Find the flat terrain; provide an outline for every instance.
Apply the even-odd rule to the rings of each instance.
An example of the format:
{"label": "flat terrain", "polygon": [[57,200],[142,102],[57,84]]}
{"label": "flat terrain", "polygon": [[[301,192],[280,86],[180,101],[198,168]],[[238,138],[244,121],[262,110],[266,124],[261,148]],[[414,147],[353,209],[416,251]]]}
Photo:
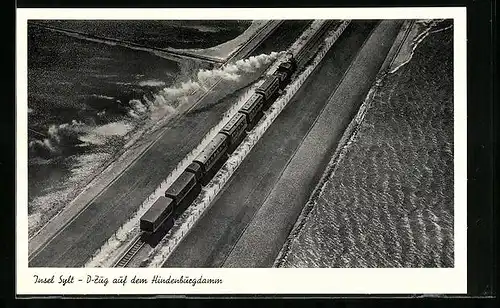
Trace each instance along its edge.
{"label": "flat terrain", "polygon": [[[165,263],[163,267],[221,267],[236,243],[275,186],[279,182],[283,172],[287,171],[287,166],[327,102],[330,95],[341,82],[344,75],[376,25],[376,21],[365,21],[361,22],[353,22],[344,32],[309,78],[235,172],[230,181],[207,212],[183,240]],[[257,254],[265,252],[258,249]],[[372,53],[377,54],[378,49]]]}
{"label": "flat terrain", "polygon": [[[95,199],[91,203],[79,216],[69,224],[30,260],[29,267],[78,267],[83,265],[90,257],[138,208],[141,204],[167,176],[182,159],[188,153],[199,143],[204,135],[219,121],[221,116],[235,99],[234,94],[221,99],[224,94],[224,89],[216,88],[185,116],[173,122],[160,138],[137,160]],[[291,21],[291,24],[285,23],[276,30],[282,39],[278,40],[272,35],[264,41],[267,50],[279,51],[284,49],[294,41],[305,27],[307,21],[297,22]],[[252,55],[260,53],[263,49],[254,51]]]}
{"label": "flat terrain", "polygon": [[281,267],[454,267],[453,217],[454,213],[453,130],[453,28],[443,29],[451,24],[447,21],[430,30],[439,32],[433,33],[418,45],[411,61],[394,73],[385,77],[383,84],[376,92],[354,141],[349,145],[345,154],[338,162],[335,170],[305,221],[302,229],[291,242],[289,251],[282,262]]}

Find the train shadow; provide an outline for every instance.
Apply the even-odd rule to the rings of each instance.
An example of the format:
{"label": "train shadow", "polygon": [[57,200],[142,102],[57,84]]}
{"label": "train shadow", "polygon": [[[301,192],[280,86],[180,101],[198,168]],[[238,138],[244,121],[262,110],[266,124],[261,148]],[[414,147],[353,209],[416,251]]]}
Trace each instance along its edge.
{"label": "train shadow", "polygon": [[208,171],[200,181],[201,185],[205,187],[206,186],[207,186],[217,173],[223,165],[227,160],[229,155],[225,154],[212,166],[212,167],[209,172]]}
{"label": "train shadow", "polygon": [[[145,245],[147,245],[154,249],[166,235],[173,226],[175,221],[173,217],[171,215],[170,217],[166,219],[156,232],[152,234],[144,233],[141,234],[141,241],[145,243]],[[139,264],[140,269],[148,266],[149,260],[145,259]]]}
{"label": "train shadow", "polygon": [[246,130],[236,139],[235,140],[228,149],[228,155],[230,155],[234,153],[234,152],[238,147],[247,135],[247,131]]}
{"label": "train shadow", "polygon": [[153,248],[155,248],[173,226],[174,224],[174,219],[172,216],[165,220],[165,221],[154,234],[149,234],[145,233],[141,234],[141,241],[142,241]]}
{"label": "train shadow", "polygon": [[173,217],[177,220],[194,201],[197,198],[201,191],[202,186],[198,183],[195,186],[186,196],[179,204],[177,204],[175,208]]}

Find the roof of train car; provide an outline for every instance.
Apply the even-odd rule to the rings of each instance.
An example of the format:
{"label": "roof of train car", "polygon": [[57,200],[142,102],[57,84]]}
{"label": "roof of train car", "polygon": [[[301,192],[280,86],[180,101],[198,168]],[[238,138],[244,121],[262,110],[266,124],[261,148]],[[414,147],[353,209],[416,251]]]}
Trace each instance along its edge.
{"label": "roof of train car", "polygon": [[199,163],[192,162],[188,167],[189,169],[197,172],[197,171],[201,169],[201,167]]}
{"label": "roof of train car", "polygon": [[257,90],[266,91],[270,85],[274,83],[278,77],[274,75],[270,75],[272,76],[268,76],[268,77],[265,81]]}
{"label": "roof of train car", "polygon": [[236,113],[235,116],[233,116],[229,122],[224,126],[222,130],[228,130],[228,131],[235,127],[234,126],[234,125],[243,119],[247,118],[244,115],[240,113]]}
{"label": "roof of train car", "polygon": [[231,119],[224,127],[224,128],[229,127],[235,125],[235,123],[237,123],[243,116],[244,118],[244,115],[237,113],[231,118]]}
{"label": "roof of train car", "polygon": [[204,163],[209,157],[213,152],[214,149],[218,147],[222,143],[226,141],[227,136],[223,134],[217,134],[207,146],[197,157],[195,160],[200,161]]}
{"label": "roof of train car", "polygon": [[263,98],[262,94],[256,93],[254,93],[242,107],[240,110],[244,111],[250,109],[258,100],[262,100]]}
{"label": "roof of train car", "polygon": [[188,183],[192,180],[196,180],[194,174],[190,172],[184,171],[174,182],[167,190],[166,193],[170,194],[174,196],[177,196]]}
{"label": "roof of train car", "polygon": [[150,208],[142,217],[141,220],[145,220],[147,221],[154,222],[164,211],[173,201],[171,198],[160,196]]}

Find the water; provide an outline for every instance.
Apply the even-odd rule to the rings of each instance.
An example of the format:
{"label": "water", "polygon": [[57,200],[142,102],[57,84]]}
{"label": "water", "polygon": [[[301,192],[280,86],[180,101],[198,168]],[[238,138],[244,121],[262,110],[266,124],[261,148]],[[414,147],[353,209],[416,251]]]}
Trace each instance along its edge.
{"label": "water", "polygon": [[[133,132],[143,127],[148,119],[144,114],[148,106],[145,102],[158,102],[157,94],[164,89],[187,82],[201,69],[209,69],[207,65],[190,61],[176,62],[162,58],[146,52],[80,39],[39,27],[28,26],[28,101],[29,145],[28,190],[30,222],[30,230],[43,223],[45,213],[60,207],[76,186],[84,182],[101,166],[123,147]],[[251,22],[173,22],[141,21],[132,23],[125,21],[100,21],[96,23],[81,21],[51,21],[50,25],[121,39],[129,39],[152,47],[204,48],[213,46],[239,35],[249,26]],[[203,39],[193,33],[203,33]],[[167,113],[173,106],[166,106]],[[169,104],[162,98],[164,105]]]}
{"label": "water", "polygon": [[331,178],[326,183],[321,194],[314,204],[299,233],[290,239],[288,252],[280,265],[284,267],[454,267],[453,224],[453,34],[451,21],[428,23],[425,28],[430,34],[415,48],[407,48],[414,54],[410,61],[383,79],[383,85],[376,92],[355,137],[337,163]]}
{"label": "water", "polygon": [[202,48],[209,48],[223,43],[236,37],[245,31],[251,23],[251,21],[239,20],[97,20],[90,22],[83,20],[58,20],[54,21],[44,21],[38,22],[48,25],[86,33],[97,36],[117,39],[157,48],[167,48],[167,47],[179,49]]}

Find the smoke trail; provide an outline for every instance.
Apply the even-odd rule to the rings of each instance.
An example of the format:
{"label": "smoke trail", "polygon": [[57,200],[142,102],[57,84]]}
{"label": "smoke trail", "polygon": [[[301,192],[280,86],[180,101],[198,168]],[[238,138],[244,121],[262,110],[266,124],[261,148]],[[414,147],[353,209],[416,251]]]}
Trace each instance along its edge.
{"label": "smoke trail", "polygon": [[[263,54],[236,61],[234,64],[230,64],[223,67],[209,70],[205,69],[199,69],[192,79],[181,83],[177,86],[164,88],[157,93],[137,99],[129,100],[127,112],[130,117],[139,119],[147,117],[154,120],[158,120],[167,115],[176,113],[179,106],[189,100],[196,92],[201,91],[205,92],[219,80],[227,81],[235,85],[239,82],[242,75],[256,72],[278,58],[284,52],[273,52],[269,54]],[[126,124],[119,122],[112,124],[113,129],[99,129],[100,126],[93,126],[74,120],[70,123],[50,126],[46,134],[46,138],[34,140],[29,143],[30,155],[37,157],[48,158],[60,155],[76,146],[105,145],[109,137],[122,137],[133,128],[130,124]],[[104,112],[98,115],[103,116]]]}
{"label": "smoke trail", "polygon": [[200,89],[201,85],[197,82],[193,81],[189,81],[187,82],[183,82],[180,86],[173,88],[165,88],[159,92],[160,98],[157,97],[157,101],[162,104],[167,103],[173,102],[181,97],[191,95],[192,92]]}
{"label": "smoke trail", "polygon": [[142,113],[146,112],[147,109],[146,108],[141,102],[141,101],[137,99],[134,99],[129,102],[130,107],[137,113]]}
{"label": "smoke trail", "polygon": [[157,107],[167,105],[176,109],[182,103],[188,100],[197,91],[201,90],[206,92],[212,86],[220,79],[235,83],[239,82],[242,75],[256,72],[259,69],[271,63],[279,57],[284,52],[272,52],[269,54],[263,54],[236,61],[234,64],[230,64],[221,68],[209,69],[200,69],[191,80],[184,82],[177,86],[164,88],[158,93],[154,95],[152,100],[144,96],[142,100],[133,99],[129,103],[130,109],[128,113],[131,117],[138,118],[148,110],[153,112]]}
{"label": "smoke trail", "polygon": [[230,81],[239,81],[240,77],[242,73],[252,73],[263,66],[269,64],[273,61],[277,59],[277,57],[284,52],[273,52],[268,55],[266,54],[262,54],[257,56],[253,56],[247,59],[238,60],[233,64],[228,65],[220,69],[206,70],[200,70],[197,76],[199,82],[203,85],[210,86],[219,78]]}
{"label": "smoke trail", "polygon": [[78,143],[78,136],[83,133],[87,132],[87,127],[84,123],[74,120],[70,123],[66,123],[59,125],[50,125],[46,134],[47,137],[41,140],[34,140],[29,143],[29,148],[32,154],[43,157],[50,157],[62,153],[62,147],[66,145],[73,145]]}
{"label": "smoke trail", "polygon": [[75,146],[104,145],[110,137],[124,137],[133,127],[130,123],[118,122],[109,123],[101,126],[91,126],[79,121],[74,120],[70,123],[66,123],[58,125],[50,125],[46,134],[46,138],[33,140],[29,142],[29,149],[32,157],[51,158],[62,154],[66,151],[70,150]]}
{"label": "smoke trail", "polygon": [[84,143],[84,145],[105,145],[109,138],[114,137],[125,137],[128,133],[133,127],[130,123],[118,122],[114,122],[103,125],[95,127],[91,131],[86,134],[79,137],[78,139]]}

